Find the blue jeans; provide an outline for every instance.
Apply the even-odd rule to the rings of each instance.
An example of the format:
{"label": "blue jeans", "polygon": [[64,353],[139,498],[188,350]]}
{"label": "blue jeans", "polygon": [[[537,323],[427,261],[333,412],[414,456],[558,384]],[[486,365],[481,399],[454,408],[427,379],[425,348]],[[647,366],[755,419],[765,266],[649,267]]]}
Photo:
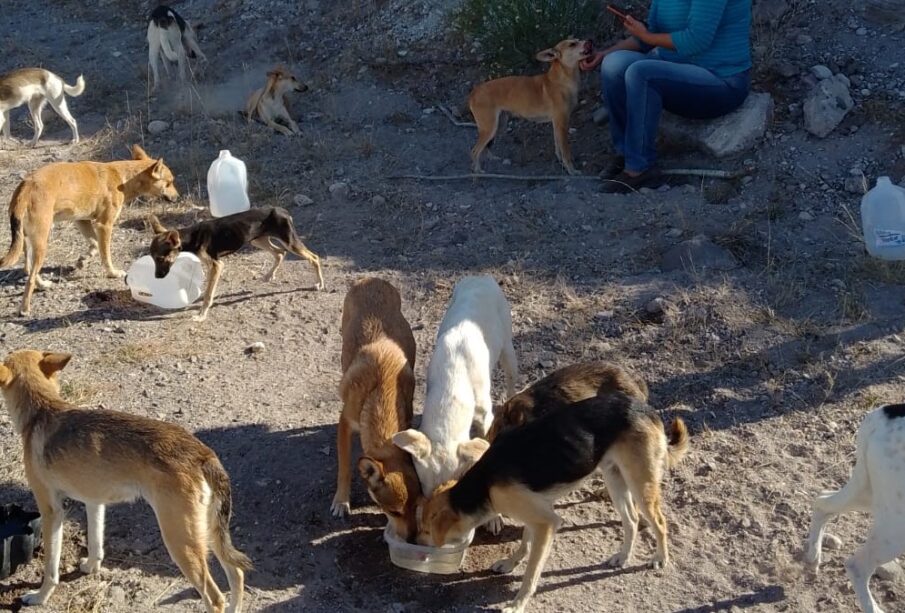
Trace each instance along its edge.
{"label": "blue jeans", "polygon": [[626,170],[638,172],[651,168],[656,160],[656,141],[659,118],[663,109],[681,116],[694,119],[712,119],[732,112],[744,102],[750,88],[750,70],[723,79],[699,66],[656,59],[655,51],[648,55],[640,52],[620,50],[606,56],[601,66],[602,92],[610,117],[609,124],[614,146],[617,152],[624,156]]}

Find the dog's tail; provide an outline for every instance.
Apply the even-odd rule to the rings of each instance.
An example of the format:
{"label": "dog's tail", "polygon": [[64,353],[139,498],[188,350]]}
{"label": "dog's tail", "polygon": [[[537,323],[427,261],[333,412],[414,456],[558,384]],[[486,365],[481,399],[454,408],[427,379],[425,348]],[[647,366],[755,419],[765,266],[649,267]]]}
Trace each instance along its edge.
{"label": "dog's tail", "polygon": [[84,92],[85,88],[85,80],[82,74],[77,79],[76,84],[72,86],[63,83],[63,89],[66,94],[72,97],[78,97]]}
{"label": "dog's tail", "polygon": [[213,497],[209,510],[209,516],[208,520],[211,545],[218,559],[225,563],[246,571],[252,570],[253,565],[250,559],[244,554],[236,549],[232,543],[229,528],[232,503],[230,482],[227,473],[217,458],[213,457],[203,464],[202,471],[203,477],[211,489]]}
{"label": "dog's tail", "polygon": [[7,268],[17,263],[24,251],[24,230],[23,225],[32,183],[26,180],[19,183],[13,194],[9,208],[10,230],[12,241],[9,250],[0,262],[0,268]]}
{"label": "dog's tail", "polygon": [[667,463],[669,468],[673,468],[680,463],[687,452],[689,447],[689,436],[687,426],[681,418],[676,418],[671,422],[667,431],[668,438]]}

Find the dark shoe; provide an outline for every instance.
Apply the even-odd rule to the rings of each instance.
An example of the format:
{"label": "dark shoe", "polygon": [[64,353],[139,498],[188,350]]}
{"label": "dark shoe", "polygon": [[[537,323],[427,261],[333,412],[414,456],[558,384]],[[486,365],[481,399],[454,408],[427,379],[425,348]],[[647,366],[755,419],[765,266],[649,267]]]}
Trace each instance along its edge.
{"label": "dark shoe", "polygon": [[605,180],[601,189],[601,193],[625,194],[633,192],[645,187],[655,187],[662,183],[660,174],[654,169],[647,169],[636,176],[632,176],[623,171],[611,179]]}
{"label": "dark shoe", "polygon": [[624,156],[616,155],[611,158],[598,175],[601,179],[612,179],[624,170],[625,162]]}

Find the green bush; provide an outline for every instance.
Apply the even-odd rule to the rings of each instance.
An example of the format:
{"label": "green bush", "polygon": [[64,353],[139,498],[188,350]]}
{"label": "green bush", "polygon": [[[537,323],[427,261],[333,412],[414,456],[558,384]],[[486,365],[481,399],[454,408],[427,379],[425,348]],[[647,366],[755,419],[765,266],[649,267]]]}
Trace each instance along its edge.
{"label": "green bush", "polygon": [[602,0],[464,0],[462,6],[454,15],[454,24],[462,34],[479,42],[494,71],[507,72],[522,68],[532,63],[537,52],[571,36],[580,37],[591,36],[601,40],[604,36],[600,29]]}

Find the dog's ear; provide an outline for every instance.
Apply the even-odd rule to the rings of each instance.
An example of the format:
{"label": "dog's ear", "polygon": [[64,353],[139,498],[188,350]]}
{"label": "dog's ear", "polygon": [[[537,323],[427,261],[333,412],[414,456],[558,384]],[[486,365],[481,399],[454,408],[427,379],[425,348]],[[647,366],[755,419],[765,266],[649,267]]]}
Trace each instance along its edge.
{"label": "dog's ear", "polygon": [[171,245],[174,248],[179,248],[181,245],[181,239],[178,231],[174,230],[169,230],[171,231],[167,231],[164,237],[164,241]]}
{"label": "dog's ear", "polygon": [[155,235],[167,232],[167,228],[163,226],[155,215],[150,215],[147,220],[150,227],[152,231]]}
{"label": "dog's ear", "polygon": [[536,53],[536,59],[542,62],[552,62],[560,58],[560,54],[558,50],[554,48],[549,48]]}
{"label": "dog's ear", "polygon": [[137,144],[133,144],[131,149],[132,159],[135,160],[150,160],[150,157],[141,146]]}
{"label": "dog's ear", "polygon": [[422,433],[413,429],[409,429],[396,433],[393,437],[393,443],[400,448],[412,455],[415,460],[422,460],[428,457],[431,452],[431,441]]}
{"label": "dog's ear", "polygon": [[457,455],[459,462],[459,473],[463,474],[477,462],[490,446],[489,442],[481,438],[475,438],[466,442],[460,443],[457,449]]}
{"label": "dog's ear", "polygon": [[165,166],[162,158],[159,158],[151,168],[151,176],[155,179],[160,179],[164,178],[164,171]]}
{"label": "dog's ear", "polygon": [[362,478],[371,489],[375,489],[384,481],[385,474],[381,463],[367,456],[364,456],[358,460],[358,469]]}
{"label": "dog's ear", "polygon": [[48,378],[65,367],[71,359],[72,355],[67,353],[47,352],[43,352],[43,356],[39,363],[39,368]]}

